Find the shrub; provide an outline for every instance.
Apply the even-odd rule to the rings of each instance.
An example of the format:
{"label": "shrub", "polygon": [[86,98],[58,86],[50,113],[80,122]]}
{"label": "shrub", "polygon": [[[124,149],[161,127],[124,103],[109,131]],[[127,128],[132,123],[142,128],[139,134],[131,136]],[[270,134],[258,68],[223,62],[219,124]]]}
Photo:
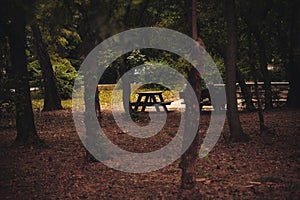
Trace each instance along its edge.
{"label": "shrub", "polygon": [[[76,70],[68,59],[59,57],[60,56],[51,56],[51,60],[54,73],[54,74],[56,78],[56,82],[60,96],[63,99],[70,99],[72,95],[74,81],[77,75],[77,71]],[[36,94],[37,97],[41,97],[44,92],[44,84],[42,78],[42,73],[41,68],[38,61],[36,60],[34,61],[29,63],[28,68],[29,68],[30,76],[30,86],[33,87],[39,87],[40,89],[40,94]]]}

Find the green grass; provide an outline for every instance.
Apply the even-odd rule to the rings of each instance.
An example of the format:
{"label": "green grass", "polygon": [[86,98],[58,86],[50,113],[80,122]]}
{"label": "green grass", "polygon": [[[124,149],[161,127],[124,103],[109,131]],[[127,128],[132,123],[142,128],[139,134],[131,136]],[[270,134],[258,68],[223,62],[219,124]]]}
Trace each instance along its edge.
{"label": "green grass", "polygon": [[[103,89],[100,88],[100,92],[99,96],[101,105],[101,108],[110,108],[112,95],[113,93],[113,87],[109,88]],[[175,99],[176,97],[176,93],[173,91],[169,91],[167,90],[163,92],[163,97],[165,101],[171,101]],[[33,108],[35,109],[42,110],[43,106],[44,100],[39,98],[33,98],[32,103]],[[130,101],[136,101],[138,96],[137,93],[138,92],[152,90],[150,89],[139,89],[135,91],[134,92],[130,97]],[[71,109],[72,107],[72,100],[70,99],[66,100],[62,100],[62,104],[63,108],[67,109]],[[117,96],[114,96],[118,99],[122,97],[122,90],[115,90],[114,93]]]}
{"label": "green grass", "polygon": [[[33,109],[35,109],[42,110],[44,102],[44,100],[42,99],[33,99],[32,102]],[[67,109],[71,109],[72,107],[72,100],[70,99],[66,100],[62,100],[62,104],[63,108]]]}
{"label": "green grass", "polygon": [[[113,90],[100,90],[100,94],[99,95],[101,106],[104,108],[109,108],[111,104],[112,99]],[[170,91],[166,90],[167,91],[163,91],[163,97],[165,101],[171,101],[176,99],[176,94],[174,91]],[[135,91],[134,91],[132,95],[130,97],[130,101],[133,102],[137,101],[138,95],[137,93],[140,92],[145,91],[149,91],[152,89],[139,89]],[[121,99],[122,95],[122,90],[115,90],[114,93],[116,99]]]}

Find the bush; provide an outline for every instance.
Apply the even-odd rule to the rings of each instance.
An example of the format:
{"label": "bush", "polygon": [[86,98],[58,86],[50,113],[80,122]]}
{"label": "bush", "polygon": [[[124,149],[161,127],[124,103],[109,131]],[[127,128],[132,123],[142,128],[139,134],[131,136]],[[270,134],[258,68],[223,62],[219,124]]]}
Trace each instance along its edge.
{"label": "bush", "polygon": [[[56,82],[60,96],[63,99],[70,99],[72,95],[73,87],[74,82],[77,75],[77,71],[76,70],[68,59],[59,57],[60,56],[51,56],[52,67],[53,67],[54,74],[56,78]],[[35,95],[37,96],[41,96],[44,92],[44,84],[42,78],[42,73],[41,68],[38,61],[36,60],[34,61],[29,63],[30,81],[30,86],[33,87],[39,87],[40,89],[40,95]]]}
{"label": "bush", "polygon": [[53,59],[53,68],[55,76],[56,76],[57,84],[61,98],[64,99],[70,99],[72,96],[73,86],[75,79],[77,76],[77,72],[75,68],[73,67],[71,63],[68,59],[64,58],[57,57],[56,59]]}

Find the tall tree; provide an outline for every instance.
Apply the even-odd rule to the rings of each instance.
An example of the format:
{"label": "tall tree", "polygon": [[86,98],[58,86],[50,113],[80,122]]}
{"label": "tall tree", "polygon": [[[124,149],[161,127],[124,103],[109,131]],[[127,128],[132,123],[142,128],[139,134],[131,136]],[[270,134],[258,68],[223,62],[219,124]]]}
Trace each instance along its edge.
{"label": "tall tree", "polygon": [[[249,3],[245,3],[246,7],[246,13],[243,17],[246,23],[253,35],[256,41],[259,59],[260,67],[264,84],[265,109],[269,109],[273,107],[272,101],[271,80],[270,73],[268,70],[268,64],[267,49],[269,45],[267,43],[267,36],[266,36],[268,31],[266,27],[267,27],[268,23],[266,19],[267,14],[270,8],[271,1],[264,1],[256,0]],[[259,21],[260,23],[256,23]]]}
{"label": "tall tree", "polygon": [[[187,130],[191,127],[195,126],[196,123],[198,127],[196,127],[197,133],[192,143],[187,150],[181,157],[180,167],[182,170],[181,182],[182,196],[184,197],[189,196],[189,198],[197,198],[197,192],[195,192],[196,180],[196,162],[199,157],[199,150],[201,143],[201,137],[199,133],[199,121],[197,122],[190,120],[186,120],[185,127],[185,134],[190,134]],[[191,67],[188,72],[188,80],[192,87],[198,99],[197,100],[198,105],[192,105],[192,102],[190,101],[191,97],[186,96],[185,99],[186,103],[185,118],[187,119],[194,114],[194,108],[198,106],[200,111],[201,86],[201,74],[193,67]],[[190,29],[191,30],[193,39],[198,40],[197,28],[196,5],[196,0],[186,0],[186,4],[189,8],[188,12],[192,14],[187,14],[188,17],[187,21],[191,24]],[[203,45],[203,41],[199,39],[198,44]],[[187,92],[187,94],[191,94],[191,92]]]}
{"label": "tall tree", "polygon": [[44,100],[43,111],[48,111],[64,109],[63,108],[61,104],[61,100],[56,83],[56,81],[49,55],[47,49],[47,48],[43,40],[41,32],[39,27],[37,24],[33,24],[32,23],[31,28],[34,38],[34,42],[36,50],[36,54],[42,70],[42,75],[44,82]]}
{"label": "tall tree", "polygon": [[[120,67],[118,68],[119,72],[120,78],[122,77],[122,97],[123,105],[125,113],[129,114],[132,110],[130,104],[131,85],[131,81],[128,76],[123,76],[129,69],[128,63],[126,62],[126,58],[128,54],[126,54],[122,56],[120,62]],[[132,1],[129,1],[126,7],[122,25],[125,27],[129,26],[128,25],[128,17],[129,19],[132,3]],[[144,12],[141,12],[140,21],[141,22],[142,22],[141,19]]]}
{"label": "tall tree", "polygon": [[[78,31],[82,39],[82,41],[79,52],[80,50],[81,57],[85,58],[88,53],[99,43],[106,37],[112,34],[115,30],[114,25],[108,26],[108,25],[114,16],[112,13],[114,13],[117,6],[117,4],[110,4],[103,1],[92,0],[84,2],[76,3],[74,5],[82,15],[81,19],[78,25]],[[86,90],[90,89],[88,83],[89,78],[93,77],[92,71],[90,74],[84,74],[85,79],[84,84],[85,87],[84,96],[85,105],[90,105],[90,101],[94,102],[95,106],[94,108],[90,108],[86,106],[85,111],[85,118],[86,124],[90,124],[87,122],[93,121],[92,117],[94,112],[96,111],[96,115],[99,120],[101,117],[101,111],[99,93],[99,89],[97,86],[95,89],[95,96],[91,97],[86,95],[88,93]],[[95,139],[93,134],[95,130],[90,126],[86,126],[87,138],[87,144],[93,146]],[[92,154],[88,151],[86,151],[86,159],[93,162],[97,161]],[[105,27],[112,27],[110,29],[106,29]],[[95,70],[93,73],[96,74]]]}
{"label": "tall tree", "polygon": [[227,25],[227,44],[225,64],[226,72],[226,82],[227,108],[228,122],[230,130],[231,139],[235,141],[241,141],[247,139],[247,135],[243,131],[240,121],[237,107],[236,88],[236,73],[237,51],[238,44],[237,37],[237,25],[235,11],[235,0],[225,0],[225,14]]}
{"label": "tall tree", "polygon": [[253,30],[254,36],[256,40],[258,46],[259,56],[260,65],[263,76],[264,83],[265,97],[265,109],[270,109],[273,107],[272,102],[272,97],[271,84],[270,75],[267,67],[268,63],[266,55],[266,45],[264,40],[259,32],[258,33],[259,28],[255,26],[254,26],[255,28]]}
{"label": "tall tree", "polygon": [[130,81],[128,76],[123,76],[128,70],[128,64],[126,61],[126,55],[129,55],[127,54],[126,54],[121,57],[120,66],[120,70],[119,74],[124,77],[122,77],[122,97],[123,105],[125,112],[125,113],[129,114],[132,110],[131,109],[130,102],[131,86]]}
{"label": "tall tree", "polygon": [[258,83],[257,78],[257,74],[255,66],[255,59],[253,43],[252,37],[253,37],[251,33],[249,31],[248,35],[248,39],[249,47],[248,46],[249,63],[251,70],[252,76],[254,80],[255,94],[255,95],[257,99],[258,113],[260,128],[260,134],[269,129],[265,126],[263,111],[262,110],[262,108],[261,101],[259,93]]}
{"label": "tall tree", "polygon": [[22,1],[10,1],[8,9],[10,13],[10,26],[9,37],[10,51],[11,61],[13,68],[14,77],[15,83],[15,96],[16,116],[16,120],[17,136],[15,142],[18,145],[29,145],[40,144],[42,143],[37,133],[34,122],[34,117],[32,107],[28,75],[27,66],[27,60],[25,52],[26,36],[25,32],[26,20],[26,10],[25,12],[26,4]]}

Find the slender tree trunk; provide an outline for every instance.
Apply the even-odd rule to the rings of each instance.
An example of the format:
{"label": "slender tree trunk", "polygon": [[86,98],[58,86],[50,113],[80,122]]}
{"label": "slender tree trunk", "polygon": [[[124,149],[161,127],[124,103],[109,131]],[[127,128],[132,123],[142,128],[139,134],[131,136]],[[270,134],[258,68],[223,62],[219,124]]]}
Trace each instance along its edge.
{"label": "slender tree trunk", "polygon": [[122,93],[123,91],[122,97],[123,105],[125,112],[125,113],[129,114],[131,112],[130,99],[131,90],[130,85],[130,81],[128,76],[123,77],[122,76],[127,72],[128,68],[126,64],[126,59],[127,55],[124,55],[121,59],[121,65],[119,69],[120,69],[120,78],[122,77]]}
{"label": "slender tree trunk", "polygon": [[[257,80],[258,79],[254,78],[254,82],[255,92],[257,98],[258,112],[259,121],[260,127],[260,133],[261,135],[263,131],[267,130],[267,127],[265,126],[264,117],[263,113],[262,108],[259,92]],[[252,68],[254,75],[255,73],[255,69],[253,65]]]}
{"label": "slender tree trunk", "polygon": [[44,94],[44,102],[43,111],[48,111],[64,109],[63,108],[61,104],[61,100],[56,83],[56,81],[49,55],[45,44],[43,41],[40,29],[39,29],[38,25],[35,24],[30,26],[35,40],[35,44],[37,57],[41,66],[45,89]]}
{"label": "slender tree trunk", "polygon": [[[88,147],[86,148],[86,157],[85,157],[88,162],[98,162],[98,161],[87,149],[88,149],[95,153],[96,151],[97,153],[100,148],[105,148],[98,142],[97,132],[97,128],[95,127],[99,126],[99,121],[94,119],[95,114],[98,119],[100,118],[100,106],[98,95],[98,90],[97,88],[93,88],[88,84],[90,84],[90,80],[94,78],[95,70],[97,69],[95,69],[85,73],[84,76],[84,101],[85,105],[84,118],[86,133],[86,137],[85,142]],[[89,95],[91,94],[95,94],[95,96],[93,95]],[[89,106],[92,105],[95,104],[95,106]],[[102,158],[103,158],[104,154],[103,153]],[[105,152],[104,149],[103,152]]]}
{"label": "slender tree trunk", "polygon": [[225,15],[227,23],[227,38],[228,42],[227,46],[225,63],[226,71],[226,83],[227,107],[228,122],[229,126],[231,135],[231,139],[235,141],[243,141],[247,139],[247,135],[243,131],[241,125],[238,111],[237,107],[236,88],[236,72],[237,38],[237,31],[235,11],[235,0],[225,0]]}
{"label": "slender tree trunk", "polygon": [[137,17],[138,23],[136,23],[142,27],[143,25],[144,27],[145,21],[144,19],[146,18],[144,16],[146,12],[146,8],[147,10],[149,3],[152,1],[148,0],[143,0],[140,6],[140,9],[138,19]]}
{"label": "slender tree trunk", "polygon": [[98,86],[96,87],[95,98],[95,107],[96,115],[97,119],[101,119],[101,108],[99,95],[100,93]]}
{"label": "slender tree trunk", "polygon": [[197,40],[198,36],[197,31],[197,12],[196,7],[197,9],[196,0],[191,0],[192,2],[191,1],[192,9],[191,7],[192,13],[191,19],[192,23],[192,38],[195,40]]}
{"label": "slender tree trunk", "polygon": [[263,23],[259,23],[265,20],[265,16],[268,11],[270,10],[268,6],[264,6],[264,1],[256,1],[252,4],[256,4],[255,5],[252,10],[250,9],[249,8],[248,13],[245,17],[246,22],[256,41],[257,42],[259,59],[261,72],[262,72],[264,84],[264,91],[265,89],[264,95],[265,109],[269,109],[273,107],[272,100],[271,80],[270,75],[267,68],[268,67],[268,63],[266,53],[266,46],[264,38],[263,31],[262,31],[264,28]]}
{"label": "slender tree trunk", "polygon": [[[199,150],[201,139],[200,135],[201,134],[197,133],[195,138],[191,145],[186,152],[182,155],[181,160],[180,166],[182,170],[181,183],[181,188],[184,189],[190,189],[194,188],[196,182],[195,179],[195,163],[197,159],[199,156]],[[185,118],[188,119],[194,111],[194,107],[198,106],[200,111],[200,103],[201,89],[200,80],[201,82],[201,77],[197,75],[198,71],[194,68],[193,68],[189,71],[188,76],[188,80],[198,98],[198,105],[193,105],[188,101],[193,97],[189,97],[185,96],[186,108],[185,114]],[[191,128],[190,127],[194,126],[200,122],[188,121],[187,121],[185,125],[186,126],[185,130],[189,130]],[[192,93],[190,92],[186,92],[186,96],[188,93]],[[199,128],[198,131],[199,132]]]}
{"label": "slender tree trunk", "polygon": [[251,92],[250,92],[248,87],[239,69],[237,67],[237,81],[239,84],[241,88],[242,96],[244,97],[246,105],[246,109],[247,111],[251,111],[255,110],[255,108],[253,104],[252,97],[252,96]]}
{"label": "slender tree trunk", "polygon": [[[192,120],[186,120],[184,130],[184,134],[189,134],[187,130],[190,130],[191,127],[195,127],[197,133],[192,143],[187,150],[181,157],[180,168],[182,169],[181,184],[181,194],[183,198],[191,198],[189,199],[199,198],[199,192],[195,191],[196,181],[196,162],[199,157],[199,150],[201,143],[202,136],[199,133],[199,123]],[[189,119],[193,114],[194,108],[198,106],[200,111],[201,87],[201,76],[199,72],[193,66],[188,72],[188,80],[192,87],[198,99],[197,105],[192,105],[192,102],[190,100],[192,97],[185,96],[186,108],[184,115],[185,115],[185,119]],[[189,12],[192,10],[192,19],[188,17],[189,24],[192,24],[192,31],[193,39],[197,40],[196,5],[196,0],[190,0],[189,5],[191,5]],[[186,93],[186,95],[193,93],[191,91]],[[184,138],[188,138],[188,136],[184,136]]]}
{"label": "slender tree trunk", "polygon": [[[187,22],[185,26],[186,28],[186,34],[193,37],[193,29],[192,26],[193,26],[192,21],[193,23],[192,18],[192,0],[184,0],[184,9],[186,22]],[[194,39],[195,39],[195,38],[192,38]],[[194,36],[195,37],[197,36]]]}
{"label": "slender tree trunk", "polygon": [[25,21],[25,15],[24,6],[19,4],[14,6],[12,12],[11,29],[9,33],[10,55],[13,68],[15,83],[15,96],[16,116],[16,120],[17,136],[15,142],[16,145],[38,145],[42,143],[36,131],[34,121],[34,117],[32,107],[29,82],[27,67],[27,61],[25,51],[26,38],[25,29],[26,22]]}
{"label": "slender tree trunk", "polygon": [[291,20],[291,31],[290,44],[291,42],[290,50],[289,55],[290,53],[290,62],[288,68],[289,77],[290,83],[290,89],[288,95],[288,106],[291,107],[299,108],[300,106],[300,81],[299,77],[300,71],[300,3],[298,0],[294,0],[293,3],[293,12]]}
{"label": "slender tree trunk", "polygon": [[[87,91],[90,89],[88,84],[86,82],[88,81],[85,81],[84,99],[85,103],[85,112],[84,117],[86,132],[86,146],[87,144],[88,148],[86,148],[86,160],[89,162],[97,162],[97,160],[87,149],[92,150],[90,149],[95,150],[93,149],[97,148],[95,141],[97,140],[96,135],[96,131],[95,127],[99,124],[95,124],[91,125],[91,122],[95,122],[95,120],[93,118],[95,111],[95,110],[96,109],[86,105],[92,105],[92,100],[94,103],[96,98],[86,95],[90,92]],[[87,80],[87,78],[84,79]]]}
{"label": "slender tree trunk", "polygon": [[248,52],[250,64],[250,68],[255,85],[254,84],[255,90],[255,95],[257,99],[258,113],[259,120],[260,126],[260,134],[262,134],[262,132],[267,130],[267,128],[265,125],[263,112],[259,92],[257,80],[257,75],[255,67],[255,63],[254,50],[252,38],[251,34],[249,31],[248,38],[248,46],[249,50]]}
{"label": "slender tree trunk", "polygon": [[258,45],[259,51],[259,57],[261,69],[263,76],[264,83],[264,87],[265,93],[264,91],[265,97],[265,109],[270,109],[273,107],[272,100],[272,95],[271,84],[270,75],[267,68],[268,62],[267,63],[266,52],[265,42],[262,38],[258,29],[258,27],[257,27],[253,29],[253,33]]}

